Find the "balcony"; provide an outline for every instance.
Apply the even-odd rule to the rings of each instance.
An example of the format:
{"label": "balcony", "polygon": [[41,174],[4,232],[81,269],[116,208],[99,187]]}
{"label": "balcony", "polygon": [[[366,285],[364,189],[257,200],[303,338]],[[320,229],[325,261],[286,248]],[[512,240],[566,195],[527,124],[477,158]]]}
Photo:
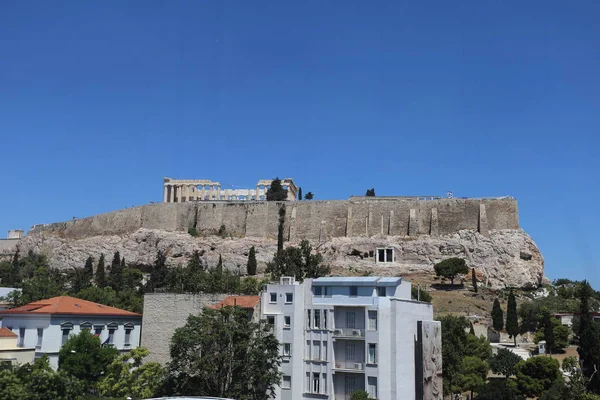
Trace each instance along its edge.
{"label": "balcony", "polygon": [[336,361],[334,366],[334,370],[352,372],[364,372],[364,367],[365,367],[364,363],[352,361]]}
{"label": "balcony", "polygon": [[364,340],[365,335],[365,331],[364,329],[354,328],[338,328],[333,330],[333,332],[332,336],[335,338],[341,338],[356,339],[360,340],[360,339]]}

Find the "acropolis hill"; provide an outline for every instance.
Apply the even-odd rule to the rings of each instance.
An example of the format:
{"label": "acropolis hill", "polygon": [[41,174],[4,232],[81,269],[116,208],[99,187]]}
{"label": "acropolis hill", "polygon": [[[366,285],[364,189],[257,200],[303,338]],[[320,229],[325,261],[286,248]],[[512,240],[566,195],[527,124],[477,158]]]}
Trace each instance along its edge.
{"label": "acropolis hill", "polygon": [[[165,202],[145,205],[80,219],[34,228],[19,244],[20,251],[41,251],[48,255],[54,267],[82,267],[89,254],[97,259],[102,252],[108,255],[117,250],[131,263],[152,263],[158,250],[165,251],[171,264],[184,264],[194,250],[204,250],[204,257],[211,266],[222,255],[225,266],[244,272],[249,248],[255,245],[260,271],[275,253],[280,207],[286,207],[284,227],[286,244],[296,244],[303,239],[309,240],[338,274],[362,274],[367,273],[397,275],[411,271],[433,270],[432,265],[446,257],[465,257],[469,266],[476,268],[481,280],[492,287],[536,287],[543,279],[543,259],[535,243],[519,226],[517,202],[514,198],[456,199],[405,197],[352,197],[348,200],[271,202],[249,198],[232,200],[227,199],[203,200],[198,194],[195,201],[173,202],[177,197],[169,198],[171,191],[165,190]],[[197,238],[187,233],[190,228],[197,230]]]}

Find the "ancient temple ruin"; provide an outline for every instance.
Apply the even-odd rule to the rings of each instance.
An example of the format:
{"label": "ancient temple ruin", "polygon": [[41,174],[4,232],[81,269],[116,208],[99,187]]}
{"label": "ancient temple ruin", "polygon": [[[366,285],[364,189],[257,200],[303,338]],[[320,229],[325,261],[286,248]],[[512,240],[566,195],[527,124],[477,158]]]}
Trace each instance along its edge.
{"label": "ancient temple ruin", "polygon": [[[177,202],[204,201],[257,201],[266,200],[267,189],[271,186],[272,180],[259,180],[256,185],[256,189],[223,189],[220,182],[209,180],[178,180],[165,177],[163,184],[163,201],[168,203]],[[287,201],[296,201],[298,194],[298,189],[291,178],[286,178],[281,180],[282,187],[287,190]]]}

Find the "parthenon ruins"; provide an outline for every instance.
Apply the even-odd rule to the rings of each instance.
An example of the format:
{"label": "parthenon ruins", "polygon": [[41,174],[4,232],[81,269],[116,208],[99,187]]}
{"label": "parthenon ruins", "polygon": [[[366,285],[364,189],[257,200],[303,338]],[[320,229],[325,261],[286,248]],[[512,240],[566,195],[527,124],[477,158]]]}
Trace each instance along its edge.
{"label": "parthenon ruins", "polygon": [[[204,201],[257,201],[266,200],[266,193],[273,180],[259,180],[256,185],[256,189],[223,189],[220,182],[208,180],[177,180],[165,177],[163,185],[163,201],[168,203],[177,202]],[[287,201],[295,201],[298,194],[298,189],[291,178],[281,179],[282,187],[287,190]]]}

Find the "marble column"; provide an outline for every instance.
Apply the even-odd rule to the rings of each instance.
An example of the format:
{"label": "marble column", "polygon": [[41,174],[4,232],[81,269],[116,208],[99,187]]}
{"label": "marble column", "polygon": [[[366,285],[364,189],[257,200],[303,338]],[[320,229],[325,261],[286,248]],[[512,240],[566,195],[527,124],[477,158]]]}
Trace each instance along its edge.
{"label": "marble column", "polygon": [[167,202],[168,200],[168,189],[167,185],[164,185],[163,188],[163,202]]}

